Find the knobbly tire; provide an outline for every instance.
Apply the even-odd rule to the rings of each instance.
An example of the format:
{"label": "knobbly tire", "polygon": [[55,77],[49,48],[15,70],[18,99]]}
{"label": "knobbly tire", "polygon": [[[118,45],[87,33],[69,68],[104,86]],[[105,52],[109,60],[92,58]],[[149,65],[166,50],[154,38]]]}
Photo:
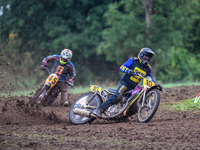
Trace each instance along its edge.
{"label": "knobbly tire", "polygon": [[[96,119],[97,118],[92,117],[88,118],[89,117],[85,117],[78,115],[74,114],[73,109],[78,108],[82,109],[81,108],[81,105],[85,104],[86,102],[87,101],[92,98],[94,93],[90,92],[90,93],[83,94],[82,96],[78,97],[76,101],[71,105],[69,113],[69,118],[71,122],[71,123],[79,125],[80,124],[90,123]],[[100,98],[97,94],[89,104],[91,106],[95,106],[96,108],[100,106],[102,102],[101,98]],[[92,112],[95,109],[87,109],[87,110]]]}
{"label": "knobbly tire", "polygon": [[[57,89],[51,89],[51,91],[49,93],[45,99],[44,103],[43,101],[43,106],[51,106],[49,105],[53,104],[54,100],[55,101],[59,94],[59,91]],[[52,90],[57,90],[55,91],[54,92],[57,92],[55,93],[54,94]]]}
{"label": "knobbly tire", "polygon": [[46,93],[46,91],[49,89],[47,88],[49,87],[45,86],[41,88],[42,89],[37,92],[39,93],[36,93],[32,101],[32,103],[37,105],[41,105],[45,106],[45,101],[44,103],[43,99],[40,98],[40,95]]}
{"label": "knobbly tire", "polygon": [[[160,94],[157,89],[153,89],[151,90],[146,94],[144,106],[139,105],[137,116],[137,121],[141,123],[146,123],[150,121],[152,119],[156,112],[158,108],[160,101]],[[141,98],[143,98],[142,96]]]}

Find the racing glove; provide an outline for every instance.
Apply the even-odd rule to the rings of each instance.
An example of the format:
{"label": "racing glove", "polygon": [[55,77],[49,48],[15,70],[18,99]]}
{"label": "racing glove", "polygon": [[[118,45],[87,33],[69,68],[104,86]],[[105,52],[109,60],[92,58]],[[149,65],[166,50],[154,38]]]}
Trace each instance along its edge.
{"label": "racing glove", "polygon": [[45,70],[46,67],[43,65],[41,65],[40,68],[41,70]]}
{"label": "racing glove", "polygon": [[73,80],[71,79],[70,78],[67,82],[68,85],[72,86],[73,84]]}
{"label": "racing glove", "polygon": [[45,63],[42,63],[42,65],[40,67],[41,70],[45,70],[47,66]]}

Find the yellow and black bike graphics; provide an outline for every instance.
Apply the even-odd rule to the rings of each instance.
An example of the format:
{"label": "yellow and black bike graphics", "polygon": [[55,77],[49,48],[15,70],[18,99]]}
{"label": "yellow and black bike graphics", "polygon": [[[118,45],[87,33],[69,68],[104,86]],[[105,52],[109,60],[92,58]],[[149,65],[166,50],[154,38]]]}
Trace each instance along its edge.
{"label": "yellow and black bike graphics", "polygon": [[96,85],[91,85],[90,88],[91,91],[94,92],[99,91],[99,93],[102,89],[100,86]]}
{"label": "yellow and black bike graphics", "polygon": [[155,83],[154,82],[149,80],[145,78],[143,80],[143,85],[145,85],[149,87],[151,87],[155,86]]}
{"label": "yellow and black bike graphics", "polygon": [[58,75],[57,75],[54,73],[52,73],[52,75],[51,73],[45,82],[45,84],[49,84],[50,82],[51,88],[55,86],[55,85],[58,81],[59,78]]}
{"label": "yellow and black bike graphics", "polygon": [[[141,69],[137,67],[135,67],[134,72],[136,72],[142,76],[145,77],[146,76],[146,72]],[[134,75],[136,76],[131,76],[130,79],[136,83],[139,83],[142,79],[142,77],[138,76]]]}

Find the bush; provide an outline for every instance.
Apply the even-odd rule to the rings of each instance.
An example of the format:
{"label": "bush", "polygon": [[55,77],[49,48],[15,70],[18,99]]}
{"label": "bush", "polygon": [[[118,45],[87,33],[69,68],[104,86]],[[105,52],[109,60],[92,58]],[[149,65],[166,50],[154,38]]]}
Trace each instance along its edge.
{"label": "bush", "polygon": [[184,81],[190,80],[189,81],[199,80],[200,74],[200,69],[199,71],[200,66],[200,62],[198,62],[197,58],[198,57],[193,54],[189,53],[186,49],[182,48],[178,48],[172,47],[171,48],[166,54],[166,52],[160,57],[161,59],[159,64],[158,62],[158,69],[157,67],[158,73],[158,78],[164,82]]}

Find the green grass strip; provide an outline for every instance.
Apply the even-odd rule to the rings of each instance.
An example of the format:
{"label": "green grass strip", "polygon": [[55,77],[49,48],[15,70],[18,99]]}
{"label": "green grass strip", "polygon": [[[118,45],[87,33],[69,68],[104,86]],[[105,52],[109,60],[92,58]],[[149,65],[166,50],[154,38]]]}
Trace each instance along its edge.
{"label": "green grass strip", "polygon": [[[4,97],[17,96],[31,96],[35,93],[36,89],[36,86],[34,89],[30,90],[13,91],[5,92],[0,93],[0,97]],[[86,93],[90,91],[90,85],[86,86],[76,86],[68,87],[68,92],[72,94],[79,94]],[[176,83],[172,83],[162,84],[161,82],[161,85],[165,88],[170,88],[180,86],[187,86],[196,85],[200,85],[200,83],[198,82],[178,82]],[[113,84],[109,85],[111,86],[105,85],[98,85],[100,86],[104,89],[111,88],[116,89],[117,87],[117,85],[113,86]]]}
{"label": "green grass strip", "polygon": [[[200,85],[200,82],[178,82],[174,83],[170,83],[160,84],[165,88],[170,88],[180,86],[189,86],[196,85]],[[159,83],[159,82],[158,81],[158,83]]]}
{"label": "green grass strip", "polygon": [[194,97],[193,99],[185,100],[183,100],[179,102],[171,103],[170,106],[172,109],[180,111],[200,111],[200,102],[194,103]]}

